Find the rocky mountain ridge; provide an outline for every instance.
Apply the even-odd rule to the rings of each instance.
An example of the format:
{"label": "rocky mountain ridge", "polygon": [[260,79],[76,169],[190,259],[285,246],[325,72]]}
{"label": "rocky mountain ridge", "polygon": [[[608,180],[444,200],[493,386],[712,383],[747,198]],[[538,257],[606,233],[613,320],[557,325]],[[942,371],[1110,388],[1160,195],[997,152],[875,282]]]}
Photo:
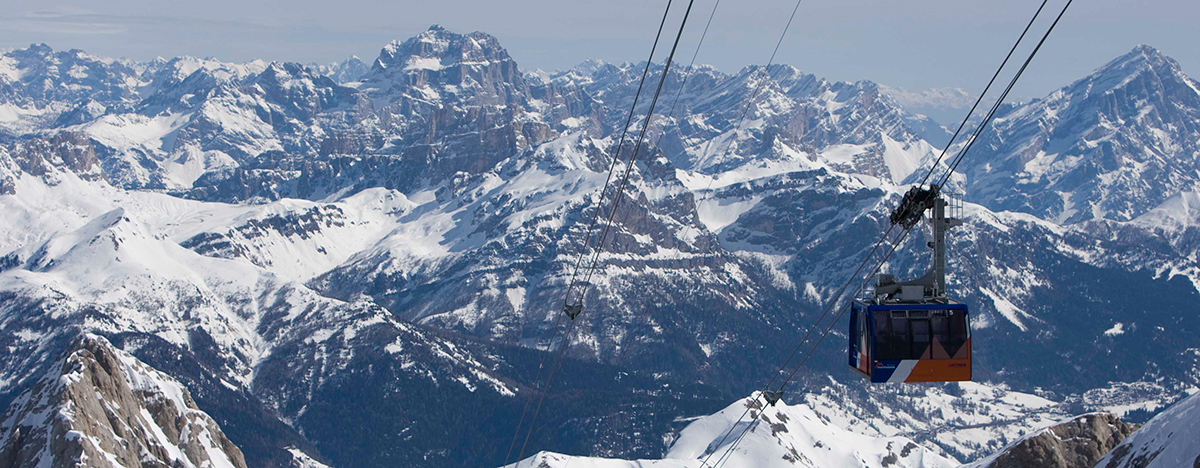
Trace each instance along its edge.
{"label": "rocky mountain ridge", "polygon": [[211,417],[198,409],[189,392],[179,382],[114,348],[103,338],[86,335],[74,341],[68,352],[51,371],[10,405],[0,426],[0,465],[14,468],[86,466],[116,468],[150,466],[236,468],[246,468],[241,451],[228,439]]}
{"label": "rocky mountain ridge", "polygon": [[1182,192],[1195,190],[1200,149],[1194,135],[1199,131],[1200,83],[1185,74],[1176,61],[1143,44],[1085,77],[1033,103],[998,114],[993,129],[981,136],[979,152],[964,172],[970,182],[968,192],[990,208],[1027,212],[1048,220],[1069,224],[1090,220],[1130,221]]}
{"label": "rocky mountain ridge", "polygon": [[1037,466],[1041,467],[1090,468],[1094,466],[1114,448],[1120,444],[1138,429],[1138,425],[1128,424],[1109,413],[1093,413],[1079,416],[1028,435],[997,453],[982,460],[965,466],[964,468],[1000,468]]}

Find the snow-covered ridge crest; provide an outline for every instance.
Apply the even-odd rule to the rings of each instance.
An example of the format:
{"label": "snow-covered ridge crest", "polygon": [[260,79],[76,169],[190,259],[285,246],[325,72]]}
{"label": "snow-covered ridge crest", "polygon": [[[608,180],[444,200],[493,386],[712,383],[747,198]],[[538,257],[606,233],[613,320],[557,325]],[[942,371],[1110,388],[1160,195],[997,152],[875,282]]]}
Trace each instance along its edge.
{"label": "snow-covered ridge crest", "polygon": [[216,74],[221,77],[229,80],[242,79],[262,72],[270,65],[267,61],[257,59],[244,63],[238,63],[224,62],[212,57],[200,58],[189,56],[181,56],[167,60],[160,58],[150,63],[155,64],[162,63],[161,68],[168,72],[170,77],[176,81],[180,81],[200,70]]}
{"label": "snow-covered ridge crest", "polygon": [[1169,232],[1177,232],[1187,228],[1200,226],[1200,192],[1191,191],[1176,194],[1151,210],[1135,219],[1133,222],[1152,229],[1163,229]]}
{"label": "snow-covered ridge crest", "polygon": [[1193,394],[1153,418],[1140,429],[1115,448],[1096,464],[1096,468],[1164,468],[1200,466],[1200,447],[1197,443],[1200,439],[1200,394]]}

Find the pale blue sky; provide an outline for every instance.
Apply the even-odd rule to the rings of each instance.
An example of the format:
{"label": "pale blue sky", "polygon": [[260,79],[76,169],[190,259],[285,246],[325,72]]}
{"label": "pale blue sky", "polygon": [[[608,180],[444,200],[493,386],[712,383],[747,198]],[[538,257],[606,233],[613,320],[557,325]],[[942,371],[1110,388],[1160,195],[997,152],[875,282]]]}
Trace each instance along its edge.
{"label": "pale blue sky", "polygon": [[[184,54],[241,62],[255,58],[326,63],[357,54],[369,62],[389,40],[407,38],[436,23],[459,32],[479,30],[496,35],[524,69],[563,69],[590,57],[619,62],[644,59],[665,1],[623,0],[496,0],[394,1],[340,0],[336,2],[265,0],[154,1],[146,0],[7,0],[0,16],[0,48],[20,47],[42,41],[57,49],[80,48],[99,55],[122,56],[140,60]],[[805,0],[777,60],[821,76],[841,80],[869,79],[891,86],[917,90],[936,87],[961,87],[973,93],[978,91],[1041,0]],[[1177,59],[1192,76],[1200,75],[1200,2],[1193,0],[1077,0],[1013,96],[1039,96],[1084,75],[1096,67],[1144,42]],[[723,0],[698,60],[732,72],[747,64],[765,62],[794,3],[790,0]],[[697,0],[678,58],[689,59],[714,0]],[[1052,0],[1048,8],[1057,11],[1065,0]],[[687,1],[674,0],[679,12]]]}

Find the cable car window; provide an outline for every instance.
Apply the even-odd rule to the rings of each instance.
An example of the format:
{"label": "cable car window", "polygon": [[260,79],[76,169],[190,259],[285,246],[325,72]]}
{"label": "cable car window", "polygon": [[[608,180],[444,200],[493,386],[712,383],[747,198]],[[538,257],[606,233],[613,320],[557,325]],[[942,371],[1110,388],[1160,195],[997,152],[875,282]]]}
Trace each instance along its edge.
{"label": "cable car window", "polygon": [[860,351],[864,354],[869,356],[871,353],[870,342],[872,341],[868,339],[869,331],[865,309],[860,313],[858,315],[859,321],[858,330],[859,328],[860,347]]}
{"label": "cable car window", "polygon": [[908,359],[927,359],[931,357],[927,353],[931,343],[930,328],[930,320],[926,319],[909,320],[912,337],[909,356],[912,356]]}
{"label": "cable car window", "polygon": [[[969,337],[965,312],[958,310],[933,310],[911,311],[900,310],[896,311],[875,311],[875,359],[884,360],[929,359],[952,359],[964,345]],[[936,340],[938,347],[931,346]]]}
{"label": "cable car window", "polygon": [[877,359],[885,360],[906,359],[909,353],[907,321],[902,311],[898,312],[878,311],[875,315],[875,339],[876,345],[875,350]]}
{"label": "cable car window", "polygon": [[943,337],[950,337],[949,324],[949,318],[944,315],[938,315],[931,317],[930,321],[932,329],[932,334],[944,343]]}
{"label": "cable car window", "polygon": [[887,312],[876,311],[874,314],[874,333],[872,338],[875,343],[875,359],[892,359],[891,342],[891,327],[889,321],[890,314]]}
{"label": "cable car window", "polygon": [[897,337],[906,337],[907,333],[907,319],[902,312],[893,312],[891,318],[891,334]]}
{"label": "cable car window", "polygon": [[947,318],[948,324],[948,330],[944,337],[939,339],[949,356],[952,357],[964,346],[969,337],[969,333],[966,314],[960,310],[950,310]]}

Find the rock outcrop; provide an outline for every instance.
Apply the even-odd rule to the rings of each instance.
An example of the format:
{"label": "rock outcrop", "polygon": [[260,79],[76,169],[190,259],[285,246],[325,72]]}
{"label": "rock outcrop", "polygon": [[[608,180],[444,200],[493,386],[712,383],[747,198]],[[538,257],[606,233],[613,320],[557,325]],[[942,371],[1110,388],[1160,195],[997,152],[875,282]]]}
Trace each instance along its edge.
{"label": "rock outcrop", "polygon": [[1110,413],[1101,412],[1082,415],[1028,435],[998,453],[963,468],[1091,468],[1111,450],[1136,431],[1139,425],[1127,423]]}
{"label": "rock outcrop", "polygon": [[189,392],[177,381],[115,348],[103,338],[87,335],[78,339],[57,366],[30,389],[17,398],[5,414],[0,430],[0,468],[65,467],[82,466],[100,468],[132,467],[213,468],[246,468],[242,453],[224,434],[213,419],[197,408]]}

